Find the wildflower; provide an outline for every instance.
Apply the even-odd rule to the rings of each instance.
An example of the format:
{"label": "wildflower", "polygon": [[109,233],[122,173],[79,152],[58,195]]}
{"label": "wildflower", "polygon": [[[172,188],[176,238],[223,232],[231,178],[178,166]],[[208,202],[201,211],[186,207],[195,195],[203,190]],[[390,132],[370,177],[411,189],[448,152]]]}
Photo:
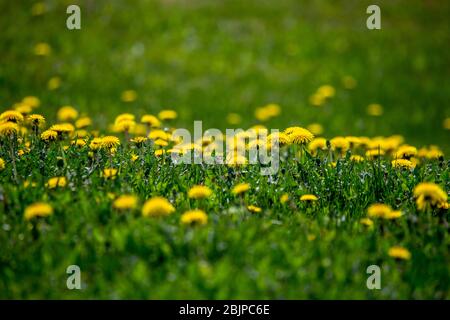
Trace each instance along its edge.
{"label": "wildflower", "polygon": [[123,195],[119,197],[113,202],[113,208],[117,209],[118,210],[130,210],[136,208],[138,200],[136,196],[132,195]]}
{"label": "wildflower", "polygon": [[73,140],[71,143],[71,144],[76,146],[78,147],[82,147],[86,145],[86,141],[82,139],[75,139],[77,140]]}
{"label": "wildflower", "polygon": [[58,120],[64,122],[71,121],[75,120],[78,116],[78,112],[74,107],[70,106],[63,106],[58,110],[57,115]]}
{"label": "wildflower", "polygon": [[336,151],[341,154],[345,154],[350,147],[350,142],[344,137],[339,136],[332,138],[330,141],[331,147],[333,151]]}
{"label": "wildflower", "polygon": [[154,144],[157,146],[164,147],[168,146],[168,142],[165,140],[162,139],[158,139],[154,141]]}
{"label": "wildflower", "polygon": [[374,103],[367,106],[367,114],[369,114],[371,116],[381,116],[383,113],[383,107],[379,104]]}
{"label": "wildflower", "polygon": [[323,133],[324,130],[322,125],[318,123],[313,123],[309,125],[308,124],[307,128],[311,133],[315,135],[319,135]]}
{"label": "wildflower", "polygon": [[115,136],[106,136],[102,138],[101,139],[101,146],[102,148],[111,149],[117,147],[119,144],[120,146],[120,139]]}
{"label": "wildflower", "polygon": [[141,122],[147,125],[148,127],[153,128],[157,128],[161,126],[160,120],[156,117],[153,115],[146,114],[148,115],[143,115],[141,119]]}
{"label": "wildflower", "polygon": [[398,160],[393,160],[391,163],[393,168],[399,168],[412,169],[415,167],[414,163],[409,160],[403,159],[396,159]]}
{"label": "wildflower", "polygon": [[135,154],[131,154],[131,161],[134,162],[139,158],[139,156]]}
{"label": "wildflower", "polygon": [[75,126],[76,128],[81,129],[85,128],[91,125],[92,124],[92,120],[89,117],[85,116],[83,117],[82,117],[77,120],[76,119]]}
{"label": "wildflower", "polygon": [[391,211],[385,214],[384,218],[388,220],[391,220],[396,219],[402,217],[403,214],[402,211],[398,210],[391,210]]}
{"label": "wildflower", "polygon": [[284,132],[289,138],[292,143],[301,145],[304,144],[311,142],[314,137],[314,136],[309,130],[299,127],[289,127],[291,128],[287,128]]}
{"label": "wildflower", "polygon": [[289,194],[286,193],[284,194],[280,197],[280,202],[283,204],[289,201]]}
{"label": "wildflower", "polygon": [[375,159],[379,158],[381,156],[385,155],[385,151],[381,149],[371,149],[366,151],[365,155],[367,158],[372,160]]}
{"label": "wildflower", "polygon": [[142,209],[142,215],[146,217],[154,217],[167,216],[174,212],[176,210],[175,209],[172,205],[166,198],[160,197],[153,197],[145,202]]}
{"label": "wildflower", "polygon": [[300,197],[300,201],[310,202],[315,201],[319,200],[318,199],[315,195],[311,194],[305,194]]}
{"label": "wildflower", "polygon": [[125,120],[127,119],[123,120],[114,124],[114,130],[117,132],[129,132],[134,128],[136,124],[134,120]]}
{"label": "wildflower", "polygon": [[53,131],[55,131],[59,134],[68,133],[73,132],[75,129],[73,125],[69,123],[59,123],[61,124],[56,124],[51,126],[49,129]]}
{"label": "wildflower", "polygon": [[45,217],[49,216],[53,214],[53,209],[49,204],[41,202],[36,202],[26,207],[25,211],[24,212],[24,217],[26,220],[30,220],[34,218],[35,217]]}
{"label": "wildflower", "polygon": [[19,104],[15,104],[14,107],[15,111],[19,112],[22,115],[26,115],[32,112],[32,107],[30,105],[23,103],[17,103]]}
{"label": "wildflower", "polygon": [[40,101],[38,97],[32,96],[27,96],[22,99],[22,103],[26,104],[32,107],[33,109],[39,107],[40,105]]}
{"label": "wildflower", "polygon": [[134,143],[136,146],[141,147],[143,143],[148,140],[148,138],[141,136],[137,136],[139,137],[132,138],[130,141]]}
{"label": "wildflower", "polygon": [[67,184],[67,182],[66,177],[52,177],[54,178],[50,178],[46,184],[46,188],[47,187],[50,189],[54,189],[58,187],[64,188]]}
{"label": "wildflower", "polygon": [[365,159],[361,156],[357,155],[352,155],[350,158],[351,161],[359,163],[359,162],[363,162],[364,160]]}
{"label": "wildflower", "polygon": [[111,168],[105,168],[103,171],[103,176],[105,180],[110,179],[112,180],[116,178],[117,174],[117,169]]}
{"label": "wildflower", "polygon": [[394,246],[389,249],[388,254],[391,257],[402,260],[410,260],[411,256],[411,254],[407,249],[400,246]]}
{"label": "wildflower", "polygon": [[280,147],[282,147],[290,144],[291,141],[290,140],[289,136],[284,133],[280,132],[270,134],[267,138],[267,142],[271,145],[273,140],[276,139],[278,140],[278,143]]}
{"label": "wildflower", "polygon": [[246,192],[250,189],[250,184],[246,183],[241,183],[233,187],[232,192],[234,195],[238,195],[242,194]]}
{"label": "wildflower", "polygon": [[257,108],[255,111],[255,117],[260,121],[266,121],[270,119],[279,115],[281,111],[281,109],[279,105],[275,104],[270,104],[263,107]]}
{"label": "wildflower", "polygon": [[155,140],[160,139],[164,140],[168,140],[170,137],[170,135],[163,130],[158,129],[156,130],[151,131],[149,135],[148,136],[150,139]]}
{"label": "wildflower", "polygon": [[19,128],[17,124],[12,122],[7,122],[3,123],[0,123],[0,136],[10,136],[18,133]]}
{"label": "wildflower", "polygon": [[162,110],[158,115],[159,119],[163,120],[163,121],[176,119],[177,117],[177,112],[173,110]]}
{"label": "wildflower", "polygon": [[251,212],[254,213],[258,213],[262,211],[263,210],[259,207],[253,205],[249,205],[248,207],[247,205],[247,209]]}
{"label": "wildflower", "polygon": [[121,96],[121,100],[124,102],[132,102],[136,100],[137,98],[137,92],[134,90],[126,90],[122,92]]}
{"label": "wildflower", "polygon": [[203,225],[207,224],[208,218],[206,214],[203,210],[197,209],[193,210],[189,210],[182,214],[181,219],[181,223],[187,225]]}
{"label": "wildflower", "polygon": [[50,90],[54,90],[58,89],[61,85],[61,78],[60,78],[56,76],[50,78],[47,83],[47,88]]}
{"label": "wildflower", "polygon": [[373,222],[371,219],[367,218],[362,218],[361,220],[360,218],[360,223],[368,227],[372,227],[374,223]]}
{"label": "wildflower", "polygon": [[43,42],[39,43],[37,43],[34,48],[34,54],[40,56],[48,56],[51,52],[51,48],[47,43]]}
{"label": "wildflower", "polygon": [[0,122],[8,122],[19,123],[23,121],[24,119],[23,115],[19,112],[15,110],[8,110],[0,114]]}
{"label": "wildflower", "polygon": [[1,157],[0,160],[0,171],[5,169],[5,162]]}
{"label": "wildflower", "polygon": [[440,186],[434,183],[422,182],[415,187],[413,192],[416,199],[416,203],[419,210],[425,210],[428,206],[435,207],[447,202],[448,197],[446,191],[442,190]]}
{"label": "wildflower", "polygon": [[27,117],[28,122],[34,127],[37,128],[37,127],[41,127],[45,125],[45,119],[42,115],[38,114],[32,114]]}
{"label": "wildflower", "polygon": [[41,135],[41,139],[45,141],[45,142],[49,142],[57,140],[58,134],[56,131],[50,130],[45,130]]}
{"label": "wildflower", "polygon": [[443,125],[444,129],[449,130],[450,130],[450,117],[448,117],[444,120]]}
{"label": "wildflower", "polygon": [[368,216],[371,218],[384,218],[389,215],[389,214],[392,210],[390,206],[385,204],[377,203],[370,205],[368,209],[367,208]]}
{"label": "wildflower", "polygon": [[417,148],[407,145],[402,145],[404,146],[400,146],[394,155],[394,159],[406,159],[408,160],[413,157],[417,155]]}
{"label": "wildflower", "polygon": [[236,113],[229,113],[226,118],[227,123],[231,124],[232,125],[236,125],[240,123],[241,123],[242,120],[240,115]]}
{"label": "wildflower", "polygon": [[193,186],[188,192],[188,197],[192,199],[199,199],[208,198],[212,193],[211,189],[205,186],[199,185],[195,185],[197,186]]}
{"label": "wildflower", "polygon": [[315,138],[309,143],[308,148],[311,153],[315,155],[316,153],[317,155],[317,150],[326,150],[327,148],[327,142],[325,138]]}
{"label": "wildflower", "polygon": [[159,157],[165,154],[166,152],[165,150],[161,149],[157,150],[156,149],[154,153],[155,155],[155,156]]}
{"label": "wildflower", "polygon": [[103,139],[101,138],[93,138],[90,143],[89,146],[90,149],[96,151],[94,150],[99,150],[102,146]]}
{"label": "wildflower", "polygon": [[318,95],[323,97],[327,99],[328,98],[334,97],[335,93],[335,89],[333,86],[329,85],[322,85],[317,89],[317,93]]}

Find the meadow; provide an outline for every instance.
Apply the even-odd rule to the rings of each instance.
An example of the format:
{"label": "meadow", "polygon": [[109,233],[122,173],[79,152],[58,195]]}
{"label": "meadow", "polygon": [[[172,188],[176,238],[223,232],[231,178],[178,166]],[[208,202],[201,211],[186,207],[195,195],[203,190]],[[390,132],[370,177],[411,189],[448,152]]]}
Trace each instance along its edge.
{"label": "meadow", "polygon": [[[378,1],[382,14],[382,30],[366,29],[368,1],[229,0],[225,1],[181,0],[79,1],[0,1],[0,299],[450,299],[450,243],[448,213],[450,130],[449,44],[448,15],[450,3],[442,1]],[[261,175],[261,167],[238,157],[227,158],[223,165],[173,163],[172,155],[196,151],[209,154],[209,147],[231,140],[247,149],[250,145],[271,148],[270,139],[242,140],[251,132],[262,133],[269,129],[279,129],[281,167],[275,175]],[[172,134],[177,127],[192,130],[195,119],[203,121],[203,128],[243,128],[247,133],[218,142],[205,138],[180,146]],[[81,9],[81,30],[66,29],[66,6],[77,3]],[[82,290],[68,290],[66,268],[76,264],[81,270]],[[381,267],[381,289],[370,290],[366,285],[369,265]]]}

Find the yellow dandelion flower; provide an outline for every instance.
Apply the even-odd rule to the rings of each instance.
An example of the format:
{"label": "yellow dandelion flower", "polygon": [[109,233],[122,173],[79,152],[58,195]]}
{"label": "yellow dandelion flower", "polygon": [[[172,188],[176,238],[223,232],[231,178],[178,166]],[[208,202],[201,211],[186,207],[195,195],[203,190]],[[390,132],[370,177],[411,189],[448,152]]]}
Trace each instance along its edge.
{"label": "yellow dandelion flower", "polygon": [[298,127],[289,127],[291,128],[287,128],[284,132],[289,138],[291,142],[295,144],[302,145],[306,144],[310,142],[314,139],[314,135],[308,130],[304,128]]}
{"label": "yellow dandelion flower", "polygon": [[39,107],[40,105],[40,99],[38,97],[34,96],[27,96],[22,99],[22,103],[26,104],[32,107],[33,109]]}
{"label": "yellow dandelion flower", "polygon": [[351,161],[359,163],[359,162],[363,162],[364,160],[365,159],[361,156],[357,155],[352,155],[350,158]]}
{"label": "yellow dandelion flower", "polygon": [[102,148],[111,149],[117,147],[119,144],[120,146],[120,141],[118,137],[114,136],[103,136],[105,137],[101,138],[101,146]]}
{"label": "yellow dandelion flower", "polygon": [[41,43],[37,43],[34,47],[34,54],[38,56],[48,56],[51,52],[51,48],[49,44],[44,42],[39,42]]}
{"label": "yellow dandelion flower", "polygon": [[0,160],[0,171],[5,169],[5,162],[1,157]]}
{"label": "yellow dandelion flower", "polygon": [[449,130],[450,130],[450,117],[448,117],[444,120],[443,125],[444,129]]}
{"label": "yellow dandelion flower", "polygon": [[117,198],[113,203],[113,208],[117,209],[118,210],[128,210],[135,209],[137,205],[138,200],[136,196],[132,195],[122,195]]}
{"label": "yellow dandelion flower", "polygon": [[417,154],[417,148],[413,146],[407,145],[401,145],[395,153],[393,157],[395,158],[393,159],[405,159],[409,160],[411,158],[416,156]]}
{"label": "yellow dandelion flower", "polygon": [[45,125],[45,119],[42,115],[38,114],[32,114],[27,117],[28,122],[34,127],[41,127]]}
{"label": "yellow dandelion flower", "polygon": [[117,132],[129,132],[134,129],[134,128],[136,124],[134,120],[123,120],[114,124],[114,131]]}
{"label": "yellow dandelion flower", "polygon": [[161,139],[157,139],[154,141],[154,145],[162,147],[164,147],[168,146],[168,142],[165,140]]}
{"label": "yellow dandelion flower", "polygon": [[98,138],[93,138],[90,143],[89,146],[90,149],[96,151],[94,150],[99,150],[102,146],[103,139],[96,137]]}
{"label": "yellow dandelion flower", "polygon": [[268,144],[272,144],[272,141],[276,139],[278,140],[278,143],[280,147],[282,147],[290,144],[291,141],[290,140],[289,136],[284,133],[280,132],[276,132],[271,134],[267,137]]}
{"label": "yellow dandelion flower", "polygon": [[250,184],[246,183],[241,183],[233,187],[232,191],[231,191],[234,195],[238,195],[242,194],[246,192],[250,189]]}
{"label": "yellow dandelion flower", "polygon": [[58,120],[63,122],[76,120],[75,119],[78,117],[78,112],[74,107],[70,106],[63,106],[58,110],[57,115]]}
{"label": "yellow dandelion flower", "polygon": [[318,200],[317,196],[316,196],[312,194],[305,194],[300,197],[300,201],[311,202],[316,201]]}
{"label": "yellow dandelion flower", "polygon": [[360,218],[360,223],[368,227],[372,227],[374,223],[373,222],[371,219],[367,218],[362,218],[361,220]]}
{"label": "yellow dandelion flower", "polygon": [[58,132],[51,130],[45,130],[41,135],[41,139],[45,141],[46,142],[56,141],[58,137]]}
{"label": "yellow dandelion flower", "polygon": [[341,136],[336,136],[338,137],[335,137],[330,140],[331,148],[332,150],[337,152],[341,154],[345,154],[350,147],[350,143],[346,138]]}
{"label": "yellow dandelion flower", "polygon": [[368,105],[366,110],[368,115],[373,116],[381,116],[383,113],[383,108],[380,104],[374,103],[369,105]]}
{"label": "yellow dandelion flower", "polygon": [[317,90],[317,94],[327,99],[327,98],[331,98],[335,96],[335,92],[336,92],[334,87],[330,85],[321,85]]}
{"label": "yellow dandelion flower", "polygon": [[118,170],[113,168],[105,168],[103,171],[103,178],[107,180],[110,179],[112,180],[116,178]]}
{"label": "yellow dandelion flower", "polygon": [[148,127],[153,128],[157,128],[161,126],[161,123],[159,119],[153,115],[146,114],[141,117],[141,122],[147,125]]}
{"label": "yellow dandelion flower", "polygon": [[309,143],[308,148],[310,152],[314,155],[317,154],[317,151],[320,150],[324,151],[327,150],[327,140],[324,138],[315,138]]}
{"label": "yellow dandelion flower", "polygon": [[50,189],[56,189],[54,188],[60,187],[62,188],[66,186],[67,184],[67,182],[66,177],[60,176],[62,177],[53,177],[48,180],[46,184],[46,187]]}
{"label": "yellow dandelion flower", "polygon": [[192,199],[202,199],[210,197],[212,194],[212,193],[211,189],[206,186],[200,185],[195,185],[197,186],[193,186],[188,192],[188,197]]}
{"label": "yellow dandelion flower", "polygon": [[126,90],[121,93],[121,100],[124,102],[132,102],[136,100],[137,98],[137,92],[134,90]]}
{"label": "yellow dandelion flower", "polygon": [[139,158],[139,156],[135,154],[131,154],[131,161],[134,162]]}
{"label": "yellow dandelion flower", "polygon": [[208,220],[207,214],[202,210],[198,209],[194,209],[196,210],[190,210],[183,213],[180,220],[182,224],[187,225],[203,225],[207,224]]}
{"label": "yellow dandelion flower", "polygon": [[60,78],[56,76],[54,77],[52,77],[48,80],[47,85],[48,90],[52,90],[51,91],[58,89],[61,85],[61,78]]}
{"label": "yellow dandelion flower", "polygon": [[159,157],[167,153],[166,152],[164,149],[157,149],[159,150],[155,150],[154,153],[155,156]]}
{"label": "yellow dandelion flower", "polygon": [[76,128],[79,129],[83,129],[91,125],[92,123],[92,122],[91,118],[87,117],[88,116],[83,116],[76,120],[75,125]]}
{"label": "yellow dandelion flower", "polygon": [[392,210],[390,206],[385,204],[380,203],[377,203],[370,205],[367,210],[367,213],[370,218],[385,218]]}
{"label": "yellow dandelion flower", "polygon": [[29,105],[24,103],[17,103],[19,104],[15,104],[14,107],[15,111],[16,111],[22,114],[22,115],[26,115],[32,112],[33,108]]}
{"label": "yellow dandelion flower", "polygon": [[289,194],[285,193],[286,194],[281,195],[280,200],[281,203],[284,204],[289,201]]}
{"label": "yellow dandelion flower", "polygon": [[247,206],[248,211],[252,212],[253,213],[258,213],[262,211],[263,210],[259,207],[252,205],[248,205],[250,206]]}
{"label": "yellow dandelion flower", "polygon": [[240,123],[241,123],[242,119],[240,115],[236,113],[229,113],[226,118],[227,123],[232,125],[236,125]]}
{"label": "yellow dandelion flower", "polygon": [[49,204],[41,202],[36,202],[26,207],[24,213],[24,217],[26,220],[30,220],[36,217],[45,217],[49,216],[53,214],[53,209]]}
{"label": "yellow dandelion flower", "polygon": [[422,182],[417,185],[414,189],[413,193],[416,199],[416,203],[419,210],[424,210],[428,207],[435,207],[447,202],[448,195],[439,185],[432,183],[426,182]]}
{"label": "yellow dandelion flower", "polygon": [[367,158],[372,160],[375,159],[379,158],[381,156],[385,155],[385,151],[381,149],[371,149],[366,151],[365,155]]}
{"label": "yellow dandelion flower", "polygon": [[59,123],[61,124],[56,124],[51,126],[49,129],[50,130],[56,131],[58,134],[69,133],[75,131],[75,127],[72,124],[68,123]]}
{"label": "yellow dandelion flower", "polygon": [[403,215],[402,211],[398,210],[393,210],[389,212],[385,214],[386,215],[382,218],[390,220],[397,219],[403,216]]}
{"label": "yellow dandelion flower", "polygon": [[406,248],[399,246],[394,246],[389,249],[388,254],[391,257],[402,260],[410,260],[411,256],[411,254]]}
{"label": "yellow dandelion flower", "polygon": [[19,129],[19,127],[16,123],[10,122],[3,122],[5,123],[0,123],[0,136],[10,136],[18,133]]}
{"label": "yellow dandelion flower", "polygon": [[142,209],[142,215],[146,217],[154,217],[167,216],[174,212],[175,212],[175,208],[173,206],[166,198],[162,197],[153,197],[145,202]]}
{"label": "yellow dandelion flower", "polygon": [[160,118],[162,121],[173,120],[177,118],[177,112],[173,110],[163,110],[158,113],[159,120]]}
{"label": "yellow dandelion flower", "polygon": [[73,140],[71,143],[71,144],[76,146],[78,147],[82,147],[86,145],[86,141],[82,139],[75,139],[77,140]]}
{"label": "yellow dandelion flower", "polygon": [[149,133],[148,137],[153,140],[159,140],[157,139],[167,140],[171,137],[168,133],[163,130],[157,129],[158,130],[154,130]]}
{"label": "yellow dandelion flower", "polygon": [[416,166],[415,165],[412,161],[404,159],[399,159],[391,161],[392,167],[397,168],[412,169]]}
{"label": "yellow dandelion flower", "polygon": [[317,123],[313,123],[309,125],[308,124],[307,128],[312,134],[317,135],[321,135],[324,131],[323,126],[321,124]]}
{"label": "yellow dandelion flower", "polygon": [[7,110],[0,114],[0,122],[8,122],[19,123],[23,121],[24,119],[23,115],[19,112],[15,110]]}

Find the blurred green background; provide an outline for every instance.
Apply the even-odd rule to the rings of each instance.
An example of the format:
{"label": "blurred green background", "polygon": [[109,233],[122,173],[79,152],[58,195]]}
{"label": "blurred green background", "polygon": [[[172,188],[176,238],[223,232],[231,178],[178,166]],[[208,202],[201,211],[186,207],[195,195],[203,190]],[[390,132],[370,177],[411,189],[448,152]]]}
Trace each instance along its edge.
{"label": "blurred green background", "polygon": [[[27,95],[37,95],[42,101],[41,112],[52,120],[58,107],[70,104],[92,116],[97,124],[104,128],[120,112],[155,113],[164,108],[173,108],[180,113],[175,125],[189,128],[194,120],[204,120],[203,126],[223,129],[228,126],[224,119],[229,112],[238,112],[244,121],[238,126],[245,127],[258,123],[254,116],[254,108],[272,102],[280,104],[283,114],[265,124],[275,129],[318,122],[324,126],[326,138],[335,135],[380,135],[403,134],[409,143],[417,145],[437,144],[449,153],[449,131],[443,128],[443,120],[450,115],[450,88],[447,84],[450,70],[448,54],[450,48],[449,21],[450,3],[446,1],[376,1],[381,8],[382,30],[366,29],[367,8],[373,1],[348,0],[342,1],[275,1],[257,0],[206,1],[196,0],[48,1],[0,1],[0,41],[1,59],[0,70],[0,102],[3,110]],[[322,84],[332,84],[336,89],[336,97],[322,107],[311,106],[307,100]],[[81,30],[67,30],[66,25],[66,6],[77,3],[81,8]],[[366,108],[369,103],[380,103],[385,111],[381,117],[367,116]],[[120,98],[122,90],[135,89],[139,97],[133,103],[123,103]],[[33,53],[36,43],[47,42],[52,49],[48,56],[38,56]],[[352,76],[358,82],[355,90],[345,90],[342,85],[343,76]],[[48,90],[48,81],[53,77],[60,77],[61,85],[57,90]]]}

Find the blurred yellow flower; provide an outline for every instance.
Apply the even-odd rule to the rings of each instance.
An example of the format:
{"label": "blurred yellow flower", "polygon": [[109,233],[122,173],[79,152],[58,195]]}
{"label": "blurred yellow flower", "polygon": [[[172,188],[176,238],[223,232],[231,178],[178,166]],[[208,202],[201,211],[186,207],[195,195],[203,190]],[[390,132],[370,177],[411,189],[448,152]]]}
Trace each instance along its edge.
{"label": "blurred yellow flower", "polygon": [[247,206],[248,211],[252,212],[253,213],[258,213],[262,211],[263,210],[259,207],[252,205],[248,205],[250,206]]}
{"label": "blurred yellow flower", "polygon": [[163,110],[158,113],[159,120],[160,118],[162,121],[173,120],[177,118],[177,112],[173,110]]}
{"label": "blurred yellow flower", "polygon": [[8,122],[19,123],[23,121],[24,119],[23,115],[19,112],[15,110],[7,110],[0,114],[0,122]]}
{"label": "blurred yellow flower", "polygon": [[415,166],[415,164],[409,160],[403,159],[399,159],[391,161],[391,163],[394,168],[398,168],[413,169]]}
{"label": "blurred yellow flower", "polygon": [[187,225],[203,225],[207,224],[208,220],[208,218],[206,214],[203,210],[197,209],[193,210],[190,210],[183,213],[181,217],[181,223]]}
{"label": "blurred yellow flower", "polygon": [[450,130],[450,117],[448,117],[444,120],[443,125],[444,129],[449,130]]}
{"label": "blurred yellow flower", "polygon": [[19,127],[16,123],[10,122],[6,122],[4,123],[0,123],[0,136],[10,136],[18,133],[19,129]]}
{"label": "blurred yellow flower", "polygon": [[193,186],[188,192],[188,197],[192,199],[199,199],[208,198],[212,193],[211,189],[206,186],[200,185],[195,185],[197,186]]}
{"label": "blurred yellow flower", "polygon": [[28,122],[34,127],[41,127],[45,125],[45,119],[42,115],[38,114],[32,114],[27,117]]}
{"label": "blurred yellow flower", "polygon": [[148,127],[153,128],[157,128],[161,126],[160,120],[156,117],[153,115],[145,114],[147,115],[143,115],[141,119],[141,122],[147,125]]}
{"label": "blurred yellow flower", "polygon": [[246,183],[240,183],[233,187],[232,192],[234,195],[238,195],[242,194],[246,192],[250,189],[250,184]]}
{"label": "blurred yellow flower", "polygon": [[135,209],[137,205],[138,200],[136,196],[132,195],[122,195],[115,199],[113,203],[113,208],[117,209],[118,210],[128,210]]}
{"label": "blurred yellow flower", "polygon": [[322,125],[318,123],[313,123],[309,125],[308,124],[307,128],[311,133],[317,136],[322,134],[324,130]]}
{"label": "blurred yellow flower", "polygon": [[22,99],[22,103],[26,104],[32,107],[33,109],[39,107],[40,105],[40,99],[38,97],[34,96],[27,96]]}
{"label": "blurred yellow flower", "polygon": [[24,217],[26,220],[30,220],[34,218],[35,217],[45,217],[49,216],[53,214],[53,209],[49,204],[41,202],[36,202],[26,207],[24,213]]}
{"label": "blurred yellow flower", "polygon": [[46,187],[50,189],[54,189],[58,187],[64,188],[67,184],[67,182],[66,177],[60,176],[62,177],[56,177],[50,178],[46,184]]}
{"label": "blurred yellow flower", "polygon": [[338,136],[331,139],[330,142],[332,150],[337,152],[341,154],[345,154],[350,147],[350,143],[346,138],[341,136]]}
{"label": "blurred yellow flower", "polygon": [[51,126],[49,129],[49,130],[56,131],[58,134],[74,132],[75,128],[72,124],[68,123],[59,123],[61,124],[56,124]]}
{"label": "blurred yellow flower", "polygon": [[356,86],[357,85],[357,81],[351,76],[347,75],[342,78],[342,85],[343,85],[345,89],[354,89]]}
{"label": "blurred yellow flower", "polygon": [[0,160],[0,171],[5,169],[5,162],[1,157]]}
{"label": "blurred yellow flower", "polygon": [[367,110],[366,110],[368,115],[373,116],[381,116],[383,113],[383,108],[380,104],[374,103],[367,106]]}
{"label": "blurred yellow flower", "polygon": [[47,88],[50,90],[55,90],[59,88],[61,84],[61,80],[60,78],[55,76],[55,77],[50,78],[47,84]]}
{"label": "blurred yellow flower", "polygon": [[380,203],[376,203],[370,205],[367,210],[368,216],[371,218],[385,218],[392,210],[390,206],[385,204]]}
{"label": "blurred yellow flower", "polygon": [[286,193],[284,194],[280,197],[280,202],[283,204],[289,201],[289,194]]}
{"label": "blurred yellow flower", "polygon": [[91,125],[92,123],[92,122],[91,118],[87,117],[88,116],[83,116],[76,120],[75,125],[75,127],[79,129],[83,129]]}
{"label": "blurred yellow flower", "polygon": [[318,199],[317,196],[316,196],[312,194],[305,194],[300,197],[300,201],[310,202],[315,201],[319,200]]}
{"label": "blurred yellow flower", "polygon": [[45,141],[45,142],[49,142],[57,140],[58,136],[58,133],[56,131],[50,130],[45,130],[41,135],[41,139]]}
{"label": "blurred yellow flower", "polygon": [[105,168],[103,171],[103,178],[107,180],[107,179],[111,179],[112,180],[116,178],[118,170],[113,168]]}
{"label": "blurred yellow flower", "polygon": [[44,42],[40,42],[35,45],[33,50],[35,55],[40,56],[48,56],[51,52],[51,48],[49,44]]}
{"label": "blurred yellow flower", "polygon": [[436,207],[443,204],[447,202],[448,195],[440,186],[434,183],[422,182],[415,187],[413,192],[416,199],[416,203],[419,210],[424,210],[428,207]]}
{"label": "blurred yellow flower", "polygon": [[402,260],[410,260],[411,256],[411,254],[407,249],[400,246],[394,246],[389,249],[388,254],[391,257]]}
{"label": "blurred yellow flower", "polygon": [[137,98],[137,92],[134,90],[126,90],[122,92],[121,96],[121,100],[124,102],[132,102],[136,100]]}
{"label": "blurred yellow flower", "polygon": [[226,118],[227,123],[231,124],[232,125],[236,125],[240,123],[241,123],[242,120],[240,115],[236,113],[229,113]]}
{"label": "blurred yellow flower", "polygon": [[368,227],[372,227],[374,223],[373,222],[371,219],[367,218],[362,218],[361,220],[360,218],[360,223]]}
{"label": "blurred yellow flower", "polygon": [[161,197],[153,197],[145,202],[142,209],[142,215],[146,217],[154,217],[167,216],[176,211],[175,210],[175,209],[171,203],[165,198]]}

